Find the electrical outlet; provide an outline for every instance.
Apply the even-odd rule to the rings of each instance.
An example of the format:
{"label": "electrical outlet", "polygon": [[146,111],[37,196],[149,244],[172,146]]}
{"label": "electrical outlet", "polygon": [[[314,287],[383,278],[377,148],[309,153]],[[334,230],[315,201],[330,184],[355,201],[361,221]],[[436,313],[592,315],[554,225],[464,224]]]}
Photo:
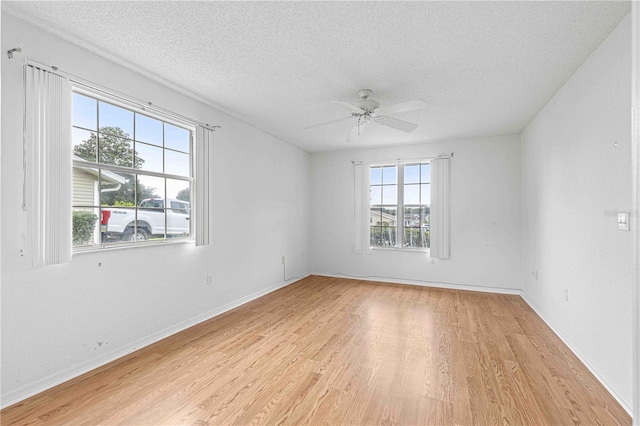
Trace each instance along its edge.
{"label": "electrical outlet", "polygon": [[536,270],[532,270],[531,275],[533,279],[537,281],[538,279],[538,271]]}
{"label": "electrical outlet", "polygon": [[569,290],[570,289],[566,288],[564,290],[564,297],[566,302],[570,301],[569,300]]}
{"label": "electrical outlet", "polygon": [[212,274],[208,274],[207,277],[207,285],[213,285],[213,278]]}

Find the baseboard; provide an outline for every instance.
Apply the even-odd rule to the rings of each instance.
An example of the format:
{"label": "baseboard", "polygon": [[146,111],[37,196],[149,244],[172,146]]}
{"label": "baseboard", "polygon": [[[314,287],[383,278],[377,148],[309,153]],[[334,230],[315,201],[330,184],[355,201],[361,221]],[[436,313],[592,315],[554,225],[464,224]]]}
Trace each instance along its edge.
{"label": "baseboard", "polygon": [[523,299],[546,324],[563,342],[582,363],[617,401],[629,415],[633,418],[630,402],[617,393],[607,382],[607,380],[600,375],[589,363],[586,359],[564,335],[544,316],[537,305],[530,301],[524,294],[520,295]]}
{"label": "baseboard", "polygon": [[0,409],[8,407],[30,397],[59,385],[129,354],[212,318],[293,283],[310,275],[308,274],[303,276],[292,278],[248,295],[220,307],[179,323],[134,342],[126,348],[122,348],[92,359],[72,367],[23,386],[0,396]]}
{"label": "baseboard", "polygon": [[338,273],[333,274],[315,273],[315,272],[310,275],[356,279],[379,282],[385,282],[398,284],[402,284],[449,289],[469,291],[493,293],[501,294],[522,295],[522,289],[516,289],[497,287],[491,287],[458,283],[451,283],[430,281],[416,280],[401,279],[390,277],[368,276],[361,276]]}

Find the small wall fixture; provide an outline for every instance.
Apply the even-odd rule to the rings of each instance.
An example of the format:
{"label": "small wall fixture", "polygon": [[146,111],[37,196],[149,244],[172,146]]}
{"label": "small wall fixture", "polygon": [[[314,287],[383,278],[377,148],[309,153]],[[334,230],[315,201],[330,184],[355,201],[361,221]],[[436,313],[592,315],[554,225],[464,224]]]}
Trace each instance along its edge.
{"label": "small wall fixture", "polygon": [[15,47],[17,48],[13,48],[7,51],[8,58],[11,59],[13,58],[13,53],[17,52],[18,53],[22,52],[20,47]]}

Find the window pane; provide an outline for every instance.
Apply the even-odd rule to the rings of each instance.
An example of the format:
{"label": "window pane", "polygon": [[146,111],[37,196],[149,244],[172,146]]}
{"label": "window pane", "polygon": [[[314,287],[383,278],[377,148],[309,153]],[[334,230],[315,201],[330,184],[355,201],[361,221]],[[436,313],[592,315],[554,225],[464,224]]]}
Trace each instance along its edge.
{"label": "window pane", "polygon": [[404,204],[420,204],[420,184],[410,184],[404,186]]}
{"label": "window pane", "polygon": [[395,247],[396,243],[396,228],[387,226],[386,227],[370,226],[370,245],[374,247]]}
{"label": "window pane", "polygon": [[383,204],[382,203],[382,187],[380,186],[372,186],[370,189],[371,194],[370,199],[370,204],[375,205]]}
{"label": "window pane", "polygon": [[396,243],[397,207],[387,207],[381,208],[373,207],[370,211],[370,222],[372,226],[370,226],[370,245],[377,247],[395,247]]}
{"label": "window pane", "polygon": [[165,150],[165,173],[188,177],[190,174],[190,155],[181,153],[175,151]]}
{"label": "window pane", "polygon": [[[136,208],[123,206],[103,206],[100,223],[101,233],[100,239],[104,243],[120,243],[132,241],[132,236],[135,235],[136,227]],[[141,227],[143,227],[142,223],[138,222]]]}
{"label": "window pane", "polygon": [[386,226],[395,227],[397,224],[397,208],[393,207],[384,207],[382,209],[381,216],[382,226]]}
{"label": "window pane", "polygon": [[430,183],[430,164],[428,163],[423,163],[421,166],[421,182],[424,183]]}
{"label": "window pane", "polygon": [[161,121],[139,114],[135,114],[135,140],[140,141],[159,146],[163,146],[163,124]]}
{"label": "window pane", "polygon": [[380,208],[371,208],[370,211],[370,225],[376,226],[380,226],[382,225],[382,221],[381,210]]}
{"label": "window pane", "polygon": [[128,167],[131,167],[133,163],[133,157],[132,142],[129,140],[120,138],[110,135],[101,133],[98,143],[99,147],[99,151],[98,162],[105,164],[110,164]]}
{"label": "window pane", "polygon": [[393,205],[397,204],[397,185],[390,185],[388,186],[382,186],[382,204],[387,205]]}
{"label": "window pane", "polygon": [[98,238],[98,219],[99,209],[89,208],[74,208],[72,214],[72,240],[73,246],[89,246],[94,244]]}
{"label": "window pane", "polygon": [[138,201],[139,205],[142,201],[153,198],[154,199],[164,199],[165,189],[165,179],[158,177],[142,175],[137,175],[137,185]]}
{"label": "window pane", "polygon": [[378,184],[376,185],[382,184],[382,168],[380,167],[371,167],[370,170],[370,183],[371,185]]}
{"label": "window pane", "polygon": [[72,131],[73,155],[88,161],[97,162],[97,156],[96,148],[97,140],[96,133],[74,128],[73,127]]}
{"label": "window pane", "polygon": [[131,207],[135,207],[135,177],[134,175],[106,170],[101,170],[100,176],[101,180],[100,197],[100,206]]}
{"label": "window pane", "polygon": [[430,207],[423,207],[423,210],[421,218],[421,227],[426,228],[428,231],[430,228]]}
{"label": "window pane", "polygon": [[190,189],[189,182],[170,179],[166,179],[167,193],[167,204],[169,208],[167,211],[167,237],[188,237],[190,234],[191,211],[189,201],[188,203]]}
{"label": "window pane", "polygon": [[418,207],[404,207],[404,227],[419,227],[421,224],[421,209]]}
{"label": "window pane", "polygon": [[409,165],[404,165],[404,184],[413,183],[420,183],[420,164],[413,164]]}
{"label": "window pane", "polygon": [[84,207],[89,208],[97,205],[95,190],[95,182],[97,182],[98,176],[98,170],[91,168],[85,168],[73,167],[72,182],[72,207]]}
{"label": "window pane", "polygon": [[128,138],[132,138],[133,134],[133,112],[104,102],[99,102],[99,117],[100,131],[106,133],[112,134],[119,137]]}
{"label": "window pane", "polygon": [[421,187],[421,201],[420,199],[421,204],[430,205],[430,184],[422,184]]}
{"label": "window pane", "polygon": [[158,147],[141,143],[135,143],[136,157],[136,168],[143,170],[158,172],[163,173],[163,149]]}
{"label": "window pane", "polygon": [[97,100],[87,97],[77,93],[73,93],[73,115],[72,122],[73,126],[85,128],[91,130],[97,130]]}
{"label": "window pane", "polygon": [[404,231],[404,247],[409,248],[429,248],[428,231],[420,228],[406,228]]}
{"label": "window pane", "polygon": [[190,182],[186,181],[179,180],[173,179],[166,179],[166,188],[167,198],[170,199],[180,200],[184,203],[189,203],[190,199]]}
{"label": "window pane", "polygon": [[190,131],[164,122],[165,129],[164,138],[165,144],[165,148],[173,149],[187,153],[191,152],[190,151]]}
{"label": "window pane", "polygon": [[387,166],[382,168],[383,170],[382,176],[383,180],[383,184],[396,184],[397,182],[397,167],[395,166]]}

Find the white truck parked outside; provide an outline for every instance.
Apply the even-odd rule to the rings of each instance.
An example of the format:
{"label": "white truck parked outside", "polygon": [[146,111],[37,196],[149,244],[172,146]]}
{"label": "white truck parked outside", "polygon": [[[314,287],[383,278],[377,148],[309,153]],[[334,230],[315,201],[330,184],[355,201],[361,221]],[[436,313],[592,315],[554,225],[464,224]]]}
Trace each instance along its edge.
{"label": "white truck parked outside", "polygon": [[[168,207],[165,209],[165,200],[160,198],[151,198],[143,200],[137,210],[137,222],[136,220],[136,208],[104,207],[102,221],[102,236],[103,242],[116,240],[129,241],[144,241],[154,237],[167,238],[185,236],[190,235],[190,207],[189,202],[175,199],[167,199]],[[166,232],[165,234],[165,210],[166,215]]]}

